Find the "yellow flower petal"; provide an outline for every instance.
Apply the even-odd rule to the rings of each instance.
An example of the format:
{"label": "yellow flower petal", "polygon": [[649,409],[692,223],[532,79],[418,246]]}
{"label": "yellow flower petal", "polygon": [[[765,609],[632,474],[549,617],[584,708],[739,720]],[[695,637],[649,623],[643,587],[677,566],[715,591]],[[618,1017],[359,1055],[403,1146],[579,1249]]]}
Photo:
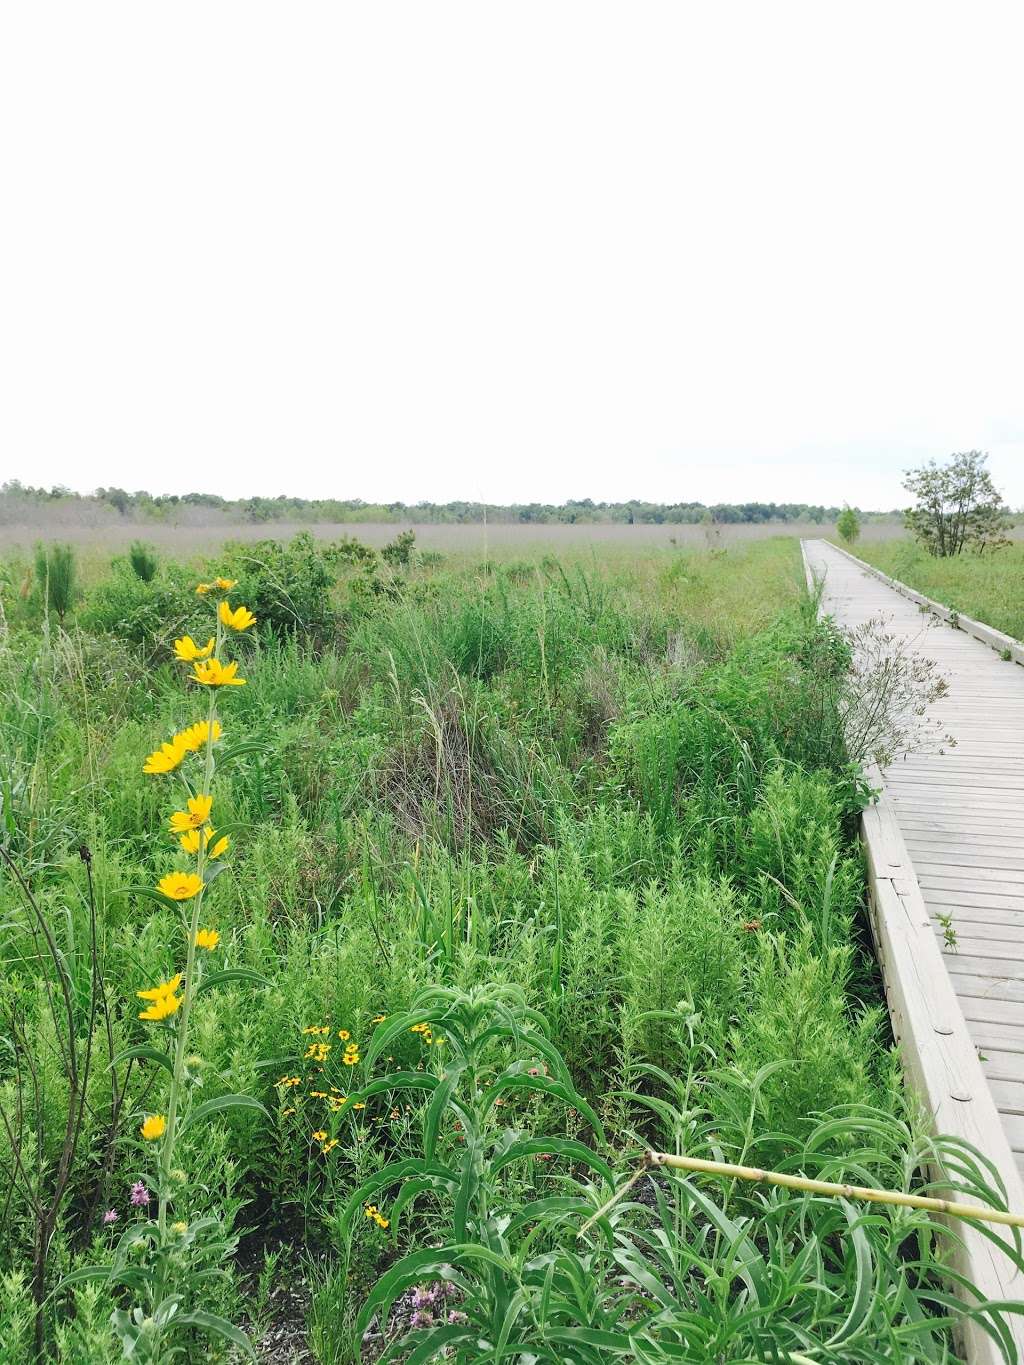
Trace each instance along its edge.
{"label": "yellow flower petal", "polygon": [[209,819],[212,806],[212,796],[201,794],[187,800],[187,810],[174,812],[170,819],[170,832],[180,834],[188,830],[197,829],[206,824]]}
{"label": "yellow flower petal", "polygon": [[214,657],[204,662],[194,662],[192,677],[194,681],[207,686],[245,686],[246,680],[235,676],[239,665],[236,660],[224,665]]}
{"label": "yellow flower petal", "polygon": [[225,626],[240,632],[248,629],[255,624],[256,618],[246,607],[240,606],[233,611],[225,598],[219,605],[218,612],[220,620]]}
{"label": "yellow flower petal", "polygon": [[138,1014],[139,1019],[149,1021],[160,1021],[177,1012],[183,1002],[181,997],[174,995],[160,995],[150,1006]]}
{"label": "yellow flower petal", "polygon": [[201,891],[203,887],[202,879],[194,873],[173,872],[163,877],[158,884],[158,889],[166,896],[173,900],[180,901],[191,899]]}
{"label": "yellow flower petal", "polygon": [[181,973],[177,973],[170,979],[162,982],[156,987],[135,992],[140,999],[155,1001],[164,996],[171,995],[177,992],[182,982],[183,978]]}
{"label": "yellow flower petal", "polygon": [[[196,752],[207,744],[209,733],[209,726],[206,720],[195,723],[174,736],[174,743],[182,745],[187,752]],[[214,721],[213,739],[214,743],[221,737],[222,729],[219,721]]]}
{"label": "yellow flower petal", "polygon": [[186,755],[188,749],[180,742],[177,735],[171,742],[162,744],[160,748],[149,755],[143,766],[143,772],[150,774],[164,774],[175,770],[181,763]]}
{"label": "yellow flower petal", "polygon": [[166,1128],[166,1118],[162,1115],[152,1115],[147,1117],[141,1126],[140,1131],[141,1135],[145,1140],[150,1141],[157,1139],[162,1136]]}
{"label": "yellow flower petal", "polygon": [[187,635],[174,641],[175,654],[178,660],[185,662],[204,659],[211,655],[214,647],[214,638],[210,638],[205,647],[198,646],[191,636]]}

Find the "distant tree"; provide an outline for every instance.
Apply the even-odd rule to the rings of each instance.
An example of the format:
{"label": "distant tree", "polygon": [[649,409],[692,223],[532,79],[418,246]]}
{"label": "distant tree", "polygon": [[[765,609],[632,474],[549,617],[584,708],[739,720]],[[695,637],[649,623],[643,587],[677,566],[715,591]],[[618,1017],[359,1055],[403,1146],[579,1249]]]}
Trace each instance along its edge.
{"label": "distant tree", "polygon": [[844,507],[837,520],[836,526],[838,534],[846,544],[852,544],[858,539],[861,528],[859,519],[855,511],[847,503]]}
{"label": "distant tree", "polygon": [[916,506],[905,511],[905,524],[928,552],[937,557],[955,556],[970,548],[980,552],[1009,544],[1004,534],[1007,524],[1002,496],[995,488],[985,464],[987,455],[977,450],[953,454],[947,463],[939,466],[934,460],[915,470],[907,471],[903,485],[916,499]]}

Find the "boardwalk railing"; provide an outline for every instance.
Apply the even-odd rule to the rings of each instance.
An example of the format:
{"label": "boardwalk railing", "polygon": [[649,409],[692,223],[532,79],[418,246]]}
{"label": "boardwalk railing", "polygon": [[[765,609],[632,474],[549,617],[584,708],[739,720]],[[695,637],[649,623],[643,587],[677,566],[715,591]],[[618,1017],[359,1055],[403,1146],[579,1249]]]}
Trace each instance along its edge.
{"label": "boardwalk railing", "polygon": [[[934,1132],[961,1139],[976,1148],[1000,1172],[1009,1209],[1024,1212],[1024,1190],[1001,1120],[937,942],[914,868],[881,774],[875,773],[872,785],[882,789],[877,801],[862,812],[861,829],[868,884],[870,923],[894,1035],[899,1045],[906,1081],[928,1115]],[[1024,1301],[1024,1279],[995,1243],[974,1224],[958,1222],[950,1227],[954,1238],[953,1267],[991,1301]],[[1005,1358],[990,1336],[974,1322],[966,1323],[961,1343],[965,1359],[973,1365],[999,1365]],[[1024,1320],[1013,1314],[1006,1319],[1020,1359],[1024,1361]],[[805,575],[810,592],[816,583],[801,541]],[[929,1174],[940,1183],[949,1177],[938,1166]]]}
{"label": "boardwalk railing", "polygon": [[[1005,633],[929,598],[870,564],[860,559],[847,550],[829,540],[829,546],[900,594],[953,627],[964,632],[998,652],[1002,656],[1024,666],[1024,644]],[[805,570],[808,565],[804,556]]]}

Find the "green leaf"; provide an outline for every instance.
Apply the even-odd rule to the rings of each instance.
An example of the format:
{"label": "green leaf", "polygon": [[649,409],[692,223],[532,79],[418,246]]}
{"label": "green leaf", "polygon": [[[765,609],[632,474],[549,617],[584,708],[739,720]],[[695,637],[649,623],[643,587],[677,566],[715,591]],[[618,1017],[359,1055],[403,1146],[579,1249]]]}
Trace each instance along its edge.
{"label": "green leaf", "polygon": [[245,754],[265,754],[270,752],[270,746],[267,742],[258,740],[248,740],[239,742],[223,749],[217,755],[217,764],[219,768]]}
{"label": "green leaf", "polygon": [[558,1098],[585,1118],[598,1138],[603,1141],[603,1128],[595,1112],[583,1097],[562,1083],[543,1076],[532,1076],[521,1073],[505,1074],[490,1088],[484,1101],[483,1112],[487,1112],[506,1090],[528,1090]]}
{"label": "green leaf", "polygon": [[266,977],[252,969],[240,968],[233,968],[216,972],[202,979],[196,991],[197,996],[209,989],[231,981],[246,981],[266,987],[270,987],[272,983]]}
{"label": "green leaf", "polygon": [[390,1163],[373,1174],[354,1190],[345,1206],[336,1218],[336,1224],[340,1232],[344,1233],[354,1215],[368,1199],[389,1186],[400,1182],[404,1183],[413,1178],[435,1182],[440,1181],[452,1188],[457,1184],[458,1178],[452,1170],[440,1163],[426,1161],[420,1158],[407,1158]]}
{"label": "green leaf", "polygon": [[434,1159],[440,1122],[444,1112],[448,1105],[464,1068],[462,1064],[457,1064],[451,1068],[443,1081],[437,1087],[430,1101],[424,1123],[423,1146],[425,1156],[429,1159]]}
{"label": "green leaf", "polygon": [[114,894],[115,899],[128,898],[134,896],[150,900],[164,908],[177,911],[181,908],[178,902],[165,895],[154,887],[145,885],[132,885],[124,888]]}
{"label": "green leaf", "polygon": [[182,1124],[182,1130],[211,1115],[230,1108],[244,1108],[254,1110],[269,1118],[269,1113],[261,1102],[250,1096],[239,1094],[226,1094],[204,1102],[186,1116]]}
{"label": "green leaf", "polygon": [[108,1070],[113,1068],[123,1061],[133,1059],[153,1061],[173,1075],[173,1064],[170,1057],[165,1053],[156,1048],[146,1045],[137,1045],[119,1052],[111,1061],[108,1066]]}
{"label": "green leaf", "polygon": [[67,1286],[90,1281],[109,1281],[112,1276],[112,1270],[110,1266],[83,1266],[69,1272],[60,1279],[57,1290],[62,1290]]}
{"label": "green leaf", "polygon": [[414,1332],[407,1335],[404,1341],[395,1344],[403,1349],[414,1347],[406,1358],[405,1365],[424,1365],[428,1362],[443,1358],[442,1350],[462,1340],[472,1347],[479,1335],[477,1327],[467,1323],[459,1325],[446,1325],[427,1330],[425,1335]]}
{"label": "green leaf", "polygon": [[581,1163],[598,1173],[611,1189],[615,1187],[615,1177],[609,1165],[584,1144],[572,1139],[538,1137],[515,1143],[489,1165],[489,1170],[492,1175],[512,1162],[532,1155],[548,1153]]}
{"label": "green leaf", "polygon": [[457,1244],[434,1249],[427,1249],[412,1253],[390,1268],[377,1282],[365,1301],[356,1324],[356,1338],[361,1338],[374,1315],[379,1309],[383,1321],[389,1307],[400,1294],[419,1280],[429,1278],[445,1278],[443,1272],[446,1267],[460,1265],[467,1261],[479,1260],[507,1274],[510,1268],[506,1260],[486,1247],[470,1244]]}
{"label": "green leaf", "polygon": [[248,1337],[245,1333],[221,1317],[201,1310],[193,1311],[175,1316],[174,1322],[179,1325],[194,1326],[228,1340],[245,1352],[250,1359],[255,1361],[256,1357]]}

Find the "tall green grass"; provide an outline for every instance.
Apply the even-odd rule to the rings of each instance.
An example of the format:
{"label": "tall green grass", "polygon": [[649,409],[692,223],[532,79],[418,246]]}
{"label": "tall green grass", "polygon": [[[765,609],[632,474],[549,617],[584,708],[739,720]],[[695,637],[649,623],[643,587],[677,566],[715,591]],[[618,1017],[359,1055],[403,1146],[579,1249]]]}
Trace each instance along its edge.
{"label": "tall green grass", "polygon": [[[614,1331],[651,1306],[614,1290],[616,1274],[690,1295],[687,1321],[643,1336],[646,1359],[671,1346],[730,1353],[830,1341],[842,1328],[837,1298],[852,1292],[859,1309],[846,1360],[875,1336],[901,1359],[945,1360],[949,1340],[928,1225],[685,1181],[660,1188],[582,1248],[573,1239],[586,1209],[620,1176],[640,1144],[657,1142],[906,1187],[918,1179],[924,1143],[897,1081],[873,962],[863,953],[863,886],[842,740],[816,700],[816,673],[831,650],[803,596],[797,543],[779,539],[723,551],[411,563],[376,569],[346,553],[317,563],[326,594],[309,621],[283,610],[308,590],[310,546],[215,563],[276,612],[245,645],[258,657],[231,709],[241,732],[257,741],[218,777],[221,820],[243,826],[233,867],[218,883],[225,966],[258,970],[271,984],[201,996],[193,1015],[204,1094],[257,1094],[274,1115],[228,1114],[202,1145],[183,1140],[192,1216],[224,1210],[251,1247],[302,1249],[316,1267],[310,1336],[322,1360],[359,1360],[369,1296],[389,1265],[458,1234],[477,1247],[503,1237],[480,1331],[497,1332],[514,1297],[521,1308],[504,1339],[563,1360],[566,1331]],[[104,956],[119,1002],[173,968],[174,930],[165,912],[121,893],[164,870],[152,831],[167,817],[160,789],[142,775],[139,757],[193,716],[169,647],[194,614],[186,566],[164,563],[151,584],[117,566],[93,583],[62,632],[3,574],[8,632],[0,642],[0,828],[47,914],[75,934],[83,842],[91,848]],[[503,1058],[521,1078],[475,1124],[480,1162],[518,1142],[578,1143],[564,1168],[539,1148],[508,1162],[493,1189],[448,1197],[440,1186],[381,1228],[352,1204],[353,1193],[396,1162],[428,1159],[432,1142],[461,1163],[470,1133],[455,1090],[387,1080],[395,1071],[441,1081],[462,1054],[459,1036],[437,1046],[403,1026],[378,1048],[372,1039],[439,989],[453,1014],[435,1030],[458,1029],[458,1011],[490,1009],[535,1051]],[[126,1136],[114,1170],[82,1169],[54,1258],[63,1269],[110,1254],[110,1232],[81,1221],[98,1197],[130,1220],[125,1191],[137,1176]],[[3,882],[0,1006],[26,1002],[26,1041],[43,1056],[52,1042],[17,895]],[[51,1301],[49,1344],[80,1330],[101,1360],[110,1305],[69,1286]],[[6,1314],[20,1324],[29,1292],[17,1275],[31,1229],[16,1189],[0,1209]],[[735,1265],[742,1232],[764,1270],[749,1333],[737,1320]],[[345,1032],[362,1047],[358,1066],[306,1057],[312,1027]],[[231,1261],[211,1286],[210,1311],[235,1319],[246,1314],[246,1281]],[[58,1078],[45,1070],[29,1122],[48,1140],[62,1101]],[[558,1275],[558,1310],[526,1262],[543,1247]],[[89,1150],[98,1151],[112,1114],[98,1090],[87,1121]],[[114,1047],[141,1041],[129,1009],[110,1018]],[[562,1080],[568,1105],[532,1081],[533,1064]],[[128,1079],[133,1104],[152,1081],[144,1063]],[[498,1033],[473,1066],[497,1067]],[[597,1337],[580,1359],[617,1358]],[[460,1360],[487,1358],[451,1337]],[[10,1072],[0,1078],[0,1105],[12,1099]],[[0,1129],[0,1169],[15,1157]],[[415,1331],[395,1308],[394,1331]]]}

